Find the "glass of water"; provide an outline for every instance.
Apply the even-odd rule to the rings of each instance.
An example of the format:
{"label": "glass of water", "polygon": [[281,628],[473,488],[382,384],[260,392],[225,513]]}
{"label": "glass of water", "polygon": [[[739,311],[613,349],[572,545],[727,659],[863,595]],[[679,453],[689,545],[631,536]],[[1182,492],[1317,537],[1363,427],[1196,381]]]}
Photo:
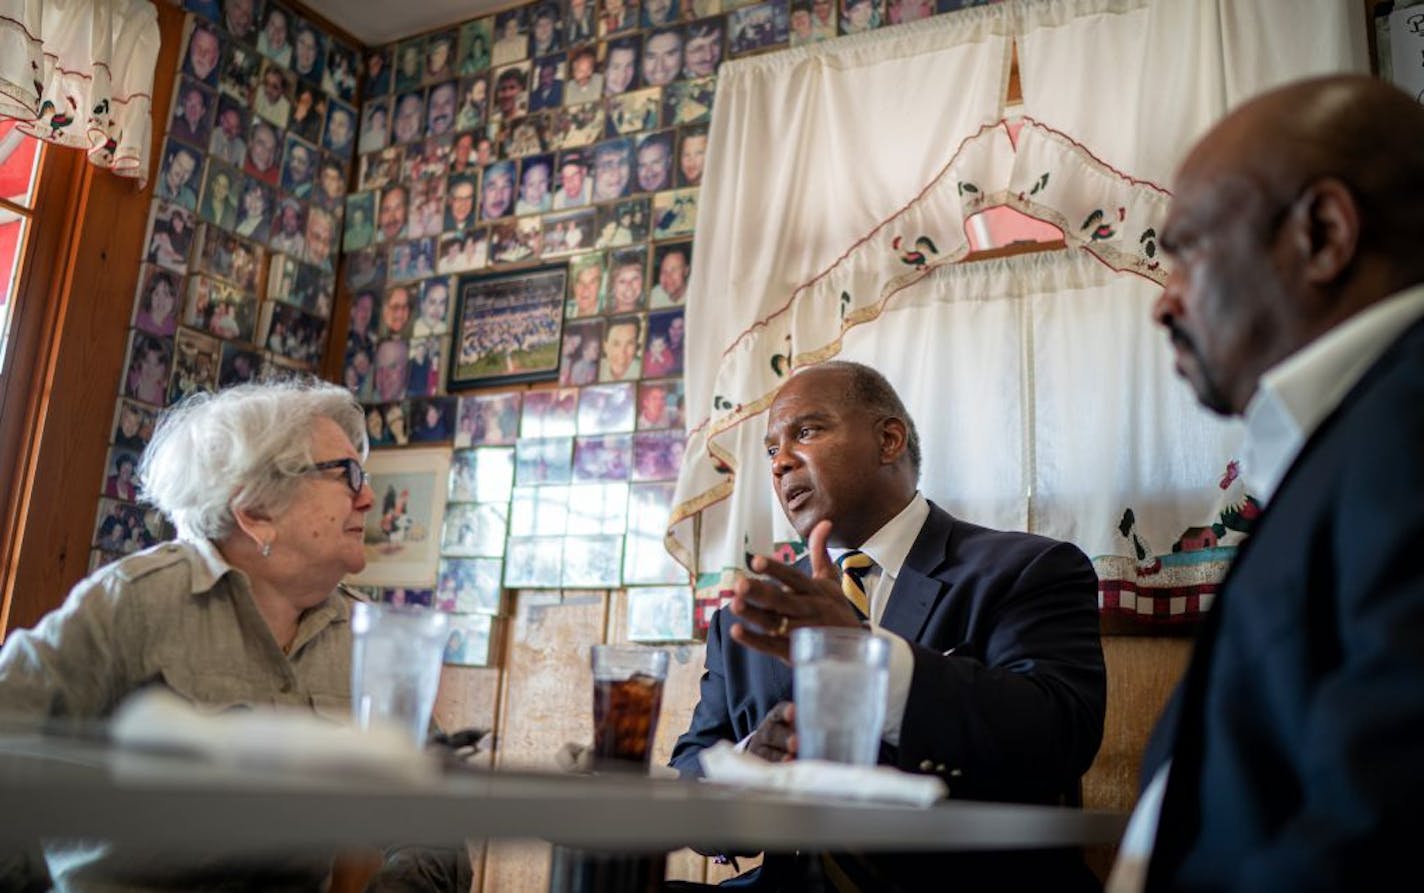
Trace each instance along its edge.
{"label": "glass of water", "polygon": [[859,765],[876,765],[884,720],[888,685],[889,642],[864,629],[834,627],[804,627],[790,633],[798,759],[816,759]]}
{"label": "glass of water", "polygon": [[358,727],[366,729],[376,724],[393,725],[406,733],[417,747],[424,746],[439,684],[443,652],[449,634],[447,614],[422,607],[357,603],[352,608],[353,651],[352,656],[352,694],[353,716]]}

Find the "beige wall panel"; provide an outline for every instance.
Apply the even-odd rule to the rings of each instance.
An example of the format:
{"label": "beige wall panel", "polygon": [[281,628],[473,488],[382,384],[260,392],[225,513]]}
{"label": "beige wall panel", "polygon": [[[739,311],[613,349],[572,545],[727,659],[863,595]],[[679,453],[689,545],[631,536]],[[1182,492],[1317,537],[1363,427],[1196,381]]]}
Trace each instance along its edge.
{"label": "beige wall panel", "polygon": [[[1129,810],[1135,805],[1144,748],[1153,727],[1175,686],[1184,673],[1191,651],[1192,639],[1184,637],[1104,636],[1102,641],[1108,674],[1108,700],[1103,742],[1093,765],[1083,779],[1084,807],[1098,809]],[[1115,847],[1090,847],[1087,854],[1090,865],[1104,879],[1115,855]]]}
{"label": "beige wall panel", "polygon": [[[519,593],[505,653],[505,687],[500,701],[498,737],[495,750],[495,765],[502,769],[556,770],[555,753],[564,742],[590,742],[592,738],[592,680],[588,657],[590,645],[603,641],[608,594],[599,592],[565,593]],[[482,889],[488,892],[546,890],[550,848],[544,842],[495,841],[489,843]]]}

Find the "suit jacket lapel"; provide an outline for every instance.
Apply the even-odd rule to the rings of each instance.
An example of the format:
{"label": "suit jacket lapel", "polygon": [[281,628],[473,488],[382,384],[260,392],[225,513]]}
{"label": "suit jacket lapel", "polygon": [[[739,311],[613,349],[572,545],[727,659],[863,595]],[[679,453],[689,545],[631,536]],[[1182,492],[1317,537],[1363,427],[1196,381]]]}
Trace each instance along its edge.
{"label": "suit jacket lapel", "polygon": [[954,518],[930,502],[930,511],[898,575],[881,620],[881,626],[910,641],[917,641],[935,607],[950,589],[950,583],[933,577],[946,563],[955,526]]}

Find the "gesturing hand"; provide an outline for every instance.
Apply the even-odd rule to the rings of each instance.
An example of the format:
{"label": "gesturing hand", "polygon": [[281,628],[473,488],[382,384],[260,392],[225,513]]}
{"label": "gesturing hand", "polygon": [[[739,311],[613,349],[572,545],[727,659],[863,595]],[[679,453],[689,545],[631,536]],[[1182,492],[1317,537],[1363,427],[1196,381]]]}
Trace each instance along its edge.
{"label": "gesturing hand", "polygon": [[785,701],[777,704],[766,716],[748,740],[747,751],[763,759],[774,762],[786,761],[794,758],[796,751],[796,741],[794,733],[794,704]]}
{"label": "gesturing hand", "polygon": [[839,570],[829,556],[826,545],[832,528],[830,520],[823,520],[812,529],[808,542],[812,573],[809,577],[791,566],[760,555],[752,557],[751,570],[768,575],[771,580],[742,578],[735,585],[731,609],[743,622],[732,626],[731,637],[743,645],[778,657],[789,662],[789,631],[802,626],[828,626],[857,627],[862,624],[860,618],[842,593]]}

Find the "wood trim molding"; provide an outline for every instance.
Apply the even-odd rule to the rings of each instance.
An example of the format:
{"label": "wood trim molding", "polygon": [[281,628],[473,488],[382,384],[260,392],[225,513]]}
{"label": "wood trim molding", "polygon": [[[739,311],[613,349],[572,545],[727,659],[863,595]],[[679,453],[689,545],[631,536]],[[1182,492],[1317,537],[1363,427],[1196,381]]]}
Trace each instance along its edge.
{"label": "wood trim molding", "polygon": [[12,469],[9,475],[0,476],[0,579],[6,584],[0,591],[0,638],[9,625],[11,583],[30,493],[36,444],[30,435],[40,426],[47,388],[39,386],[47,377],[40,373],[51,365],[61,308],[55,284],[64,281],[78,228],[83,196],[89,175],[81,152],[46,147],[41,160],[41,171],[36,193],[36,207],[63,210],[52,214],[48,209],[29,234],[32,239],[17,278],[20,285],[11,332],[9,364],[0,393],[0,468]]}
{"label": "wood trim molding", "polygon": [[[180,44],[185,13],[178,6],[156,3],[161,38],[151,110],[152,132],[150,186],[140,192],[135,181],[95,169],[77,149],[47,150],[40,187],[44,221],[65,232],[43,258],[37,243],[17,313],[25,343],[16,343],[13,369],[17,374],[6,381],[0,411],[7,422],[0,434],[0,467],[13,470],[0,484],[0,631],[31,626],[62,602],[67,592],[86,573],[130,321],[150,203],[167,124]],[[51,204],[47,190],[59,190]]]}

